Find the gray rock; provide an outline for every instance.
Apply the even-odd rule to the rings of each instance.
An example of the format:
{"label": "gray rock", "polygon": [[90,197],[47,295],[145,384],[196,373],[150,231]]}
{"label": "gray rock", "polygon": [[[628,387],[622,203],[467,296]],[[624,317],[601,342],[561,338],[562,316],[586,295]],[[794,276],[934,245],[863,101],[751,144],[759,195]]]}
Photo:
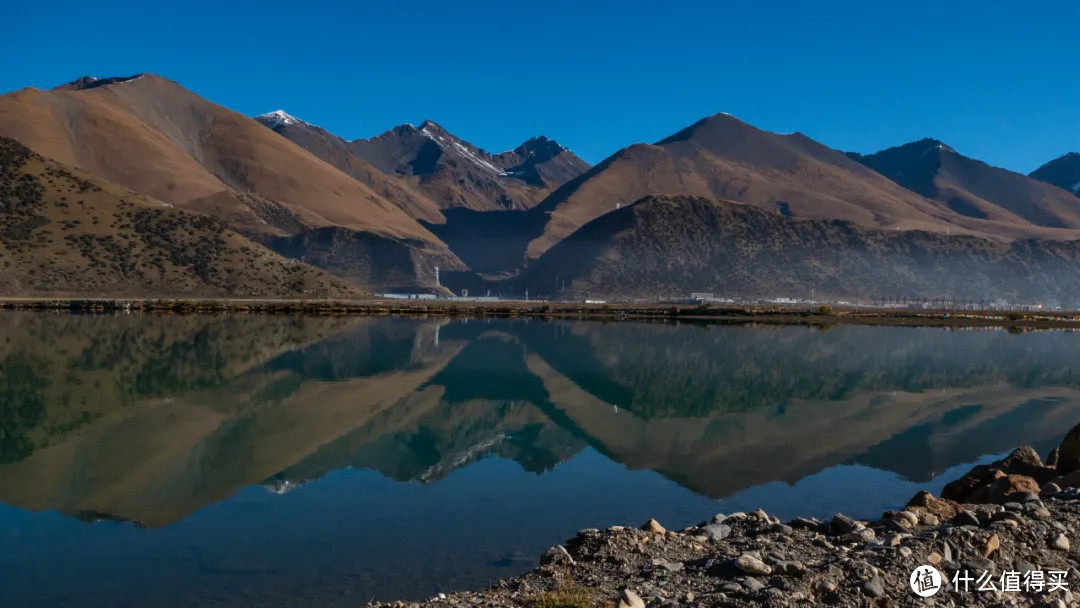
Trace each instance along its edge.
{"label": "gray rock", "polygon": [[712,541],[717,542],[727,538],[732,534],[732,527],[724,524],[715,523],[705,526],[698,532]]}
{"label": "gray rock", "polygon": [[885,593],[884,587],[880,577],[875,577],[863,582],[860,587],[863,593],[874,598],[879,598],[884,597]]}
{"label": "gray rock", "polygon": [[749,591],[754,592],[764,588],[766,585],[758,579],[751,576],[747,576],[743,581],[745,586]]}
{"label": "gray rock", "polygon": [[978,517],[976,514],[968,510],[963,510],[953,518],[951,523],[955,526],[979,526],[980,524]]}
{"label": "gray rock", "polygon": [[831,532],[835,535],[840,536],[854,532],[862,527],[860,523],[838,512],[833,518],[830,525]]}

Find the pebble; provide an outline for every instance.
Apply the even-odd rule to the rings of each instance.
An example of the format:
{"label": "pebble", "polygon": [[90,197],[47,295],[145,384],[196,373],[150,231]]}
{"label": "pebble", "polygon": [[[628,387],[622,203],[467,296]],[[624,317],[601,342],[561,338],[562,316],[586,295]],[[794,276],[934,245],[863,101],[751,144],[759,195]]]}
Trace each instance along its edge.
{"label": "pebble", "polygon": [[952,519],[952,524],[956,526],[979,526],[979,520],[976,514],[968,510],[963,510]]}
{"label": "pebble", "polygon": [[628,588],[624,588],[621,593],[617,606],[617,608],[645,608],[645,604],[641,597],[636,593]]}
{"label": "pebble", "polygon": [[770,575],[773,569],[758,558],[748,554],[743,554],[736,560],[735,565],[739,570],[747,574],[754,575]]}
{"label": "pebble", "polygon": [[1070,543],[1067,537],[1063,534],[1058,534],[1052,541],[1050,545],[1053,549],[1061,551],[1069,551],[1070,547]]}
{"label": "pebble", "polygon": [[732,527],[727,525],[715,523],[703,527],[699,531],[699,533],[714,542],[718,542],[729,537],[732,532]]}
{"label": "pebble", "polygon": [[864,593],[869,596],[875,598],[879,598],[884,597],[885,593],[883,583],[879,577],[874,577],[862,583],[861,588]]}
{"label": "pebble", "polygon": [[751,576],[749,576],[744,579],[744,586],[752,592],[757,591],[765,587],[765,584],[758,579]]}

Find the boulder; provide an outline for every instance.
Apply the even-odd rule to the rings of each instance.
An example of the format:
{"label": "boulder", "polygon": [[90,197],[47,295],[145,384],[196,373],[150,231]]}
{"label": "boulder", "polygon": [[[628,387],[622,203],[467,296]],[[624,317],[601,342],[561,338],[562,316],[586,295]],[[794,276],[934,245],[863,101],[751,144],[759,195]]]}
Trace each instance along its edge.
{"label": "boulder", "polygon": [[979,465],[974,467],[962,477],[945,485],[941,493],[941,498],[959,503],[972,502],[967,498],[978,489],[992,482],[999,472],[987,465]]}
{"label": "boulder", "polygon": [[1077,424],[1068,432],[1058,448],[1058,460],[1056,468],[1059,474],[1064,475],[1075,471],[1080,470],[1080,424]]}
{"label": "boulder", "polygon": [[1049,481],[1048,484],[1053,484],[1057,486],[1059,491],[1074,487],[1080,487],[1080,470],[1078,470],[1055,478]]}
{"label": "boulder", "polygon": [[1056,469],[1058,465],[1060,452],[1059,448],[1055,447],[1047,456],[1044,463],[1047,467]]}
{"label": "boulder", "polygon": [[840,536],[852,533],[865,526],[851,518],[837,512],[834,516],[830,524],[830,530],[833,535]]}
{"label": "boulder", "polygon": [[988,502],[996,504],[1003,504],[1009,501],[1014,494],[1026,492],[1033,492],[1037,495],[1040,491],[1040,485],[1036,480],[1028,476],[1016,474],[1009,474],[995,480],[991,485],[989,489]]}
{"label": "boulder", "polygon": [[948,520],[956,516],[962,509],[959,503],[952,500],[941,498],[937,498],[930,493],[925,491],[920,491],[907,502],[906,509],[917,514],[922,518],[926,513],[931,514],[942,520]]}
{"label": "boulder", "polygon": [[648,532],[656,534],[665,534],[667,531],[657,520],[653,519],[648,519],[641,527],[641,529]]}
{"label": "boulder", "polygon": [[617,608],[645,608],[645,604],[641,597],[633,591],[629,589],[623,589],[620,594],[620,597],[617,604]]}

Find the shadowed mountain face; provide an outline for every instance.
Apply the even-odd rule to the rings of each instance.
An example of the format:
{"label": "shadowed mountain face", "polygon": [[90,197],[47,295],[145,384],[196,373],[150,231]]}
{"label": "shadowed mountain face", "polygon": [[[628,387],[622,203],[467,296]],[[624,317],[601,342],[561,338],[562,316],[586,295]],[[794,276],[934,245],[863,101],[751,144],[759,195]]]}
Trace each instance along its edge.
{"label": "shadowed mountain face", "polygon": [[791,483],[840,464],[863,464],[923,481],[952,466],[1026,442],[1049,445],[1080,415],[1080,376],[1068,365],[1079,353],[1070,335],[1049,333],[1019,335],[896,328],[779,329],[620,324],[509,322],[419,322],[385,319],[290,319],[270,317],[62,317],[5,314],[0,364],[0,500],[16,506],[166,525],[255,483],[280,493],[344,467],[375,470],[392,479],[433,484],[486,458],[513,459],[526,471],[542,475],[588,448],[632,469],[651,469],[695,492],[719,499],[775,480]]}
{"label": "shadowed mountain face", "polygon": [[1069,153],[1065,155],[1047,163],[1030,174],[1031,178],[1051,184],[1080,196],[1080,153]]}
{"label": "shadowed mountain face", "polygon": [[[1038,177],[1034,174],[1030,177],[988,165],[960,154],[940,141],[925,139],[869,155],[859,156],[858,160],[901,185],[940,203],[959,214],[975,218],[1010,223],[1027,223],[1052,228],[1080,229],[1080,199],[1073,195],[1074,183],[1066,191],[1052,180]],[[1040,170],[1044,176],[1059,177],[1066,169],[1067,160],[1059,158],[1060,166],[1047,166]]]}
{"label": "shadowed mountain face", "polygon": [[841,299],[875,296],[909,297],[914,294],[976,300],[1039,301],[1067,306],[1080,299],[1080,242],[1026,239],[1008,242],[982,237],[925,232],[870,229],[852,222],[792,218],[750,206],[689,197],[648,197],[590,222],[551,249],[521,275],[506,282],[510,291],[577,297],[637,297],[649,299],[705,291],[734,296],[787,296]]}

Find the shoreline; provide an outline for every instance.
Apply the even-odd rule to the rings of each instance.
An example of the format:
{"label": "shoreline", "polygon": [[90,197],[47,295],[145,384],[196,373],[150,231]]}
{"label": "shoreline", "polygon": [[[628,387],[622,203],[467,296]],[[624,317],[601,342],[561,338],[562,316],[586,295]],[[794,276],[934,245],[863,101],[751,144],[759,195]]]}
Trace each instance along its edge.
{"label": "shoreline", "polygon": [[1078,603],[1080,588],[1080,423],[1044,461],[1032,448],[1023,446],[989,465],[978,465],[943,488],[940,498],[920,491],[900,510],[886,511],[875,521],[858,521],[838,513],[829,521],[799,517],[785,523],[764,512],[717,514],[713,519],[676,531],[668,530],[651,518],[639,528],[588,529],[546,551],[531,572],[496,582],[486,590],[453,592],[422,601],[372,602],[374,608],[413,608],[447,606],[488,606],[496,608],[642,608],[658,606],[814,606],[1028,606],[1060,608]]}
{"label": "shoreline", "polygon": [[0,298],[0,310],[45,311],[80,313],[216,314],[275,314],[482,318],[590,319],[606,321],[656,321],[713,324],[752,324],[825,326],[838,325],[954,327],[963,328],[1003,328],[1019,330],[1080,328],[1080,311],[1032,312],[1028,311],[838,307],[815,305],[744,305],[640,304],[619,303],[597,304],[553,302],[405,302],[394,300],[341,300],[122,298]]}

